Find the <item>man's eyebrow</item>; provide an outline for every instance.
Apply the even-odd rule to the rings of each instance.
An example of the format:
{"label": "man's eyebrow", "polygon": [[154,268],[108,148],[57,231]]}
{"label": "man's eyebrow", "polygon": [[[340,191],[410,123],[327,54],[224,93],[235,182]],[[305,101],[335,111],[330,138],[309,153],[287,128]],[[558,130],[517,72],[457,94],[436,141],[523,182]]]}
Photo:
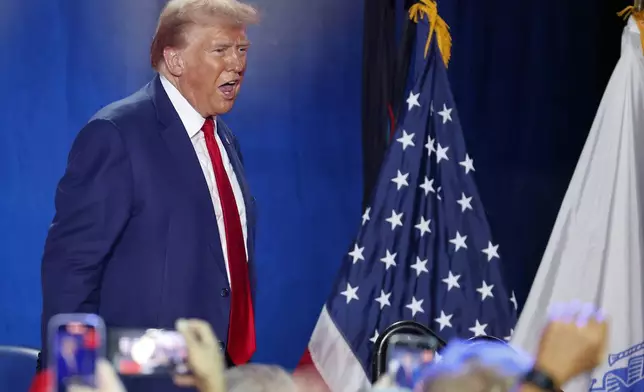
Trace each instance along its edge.
{"label": "man's eyebrow", "polygon": [[230,41],[218,40],[213,40],[211,43],[212,46],[223,47],[230,47],[234,45],[234,43]]}
{"label": "man's eyebrow", "polygon": [[214,40],[216,41],[212,41],[211,45],[213,46],[220,47],[231,47],[236,45],[239,46],[248,46],[252,43],[248,40],[245,40],[237,42],[227,41],[220,41]]}

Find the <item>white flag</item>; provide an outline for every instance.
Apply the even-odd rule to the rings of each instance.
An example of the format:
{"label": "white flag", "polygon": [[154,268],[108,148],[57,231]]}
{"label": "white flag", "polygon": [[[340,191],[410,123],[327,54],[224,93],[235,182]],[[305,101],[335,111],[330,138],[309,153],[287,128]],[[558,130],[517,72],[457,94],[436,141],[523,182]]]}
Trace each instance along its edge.
{"label": "white flag", "polygon": [[512,340],[512,344],[535,354],[541,331],[546,324],[548,307],[555,302],[577,300],[593,303],[606,311],[610,321],[610,337],[608,353],[602,364],[594,373],[580,377],[563,387],[566,392],[643,390],[644,386],[644,126],[644,60],[638,27],[632,16],[622,34],[622,54],[608,85],[561,207],[546,250]]}

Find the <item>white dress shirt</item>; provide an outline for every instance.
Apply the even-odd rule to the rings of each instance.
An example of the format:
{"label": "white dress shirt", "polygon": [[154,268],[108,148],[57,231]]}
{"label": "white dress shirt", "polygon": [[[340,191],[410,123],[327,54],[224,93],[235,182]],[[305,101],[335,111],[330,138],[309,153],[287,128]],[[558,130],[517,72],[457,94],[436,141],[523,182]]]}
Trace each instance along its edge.
{"label": "white dress shirt", "polygon": [[[226,237],[224,221],[221,204],[212,163],[208,151],[204,135],[201,131],[205,120],[163,75],[160,76],[161,83],[173,106],[177,112],[191,141],[205,177],[212,201],[215,213],[229,282],[230,282],[230,271],[226,243]],[[236,175],[225,148],[217,132],[217,119],[213,118],[215,126],[215,136],[229,180],[233,190],[241,222],[246,250],[246,255],[248,254],[247,239],[247,225],[246,210],[242,192]]]}

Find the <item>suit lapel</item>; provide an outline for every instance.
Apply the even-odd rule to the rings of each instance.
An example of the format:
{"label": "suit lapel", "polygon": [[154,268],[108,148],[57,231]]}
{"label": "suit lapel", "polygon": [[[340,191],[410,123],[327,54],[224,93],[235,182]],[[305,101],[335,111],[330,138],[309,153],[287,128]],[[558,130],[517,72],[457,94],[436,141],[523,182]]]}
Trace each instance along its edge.
{"label": "suit lapel", "polygon": [[207,216],[212,216],[215,224],[214,211],[207,183],[204,177],[202,170],[191,141],[188,136],[181,123],[174,126],[169,126],[160,133],[167,147],[171,154],[177,174],[177,178],[184,182],[185,190],[190,193],[201,206],[203,210],[208,212]]}
{"label": "suit lapel", "polygon": [[208,238],[212,238],[210,244],[219,268],[226,274],[226,268],[222,253],[218,227],[211,197],[205,177],[192,143],[178,115],[161,84],[159,76],[150,84],[150,94],[154,101],[159,121],[164,125],[160,134],[170,152],[176,171],[176,178],[183,183],[183,187],[193,198],[190,202],[197,203],[200,210],[204,211],[202,226]]}

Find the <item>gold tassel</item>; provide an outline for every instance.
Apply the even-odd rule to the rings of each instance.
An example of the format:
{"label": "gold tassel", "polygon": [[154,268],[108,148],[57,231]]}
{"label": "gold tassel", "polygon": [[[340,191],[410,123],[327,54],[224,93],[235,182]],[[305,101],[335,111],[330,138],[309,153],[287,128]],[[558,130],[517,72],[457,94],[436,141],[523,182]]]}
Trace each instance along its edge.
{"label": "gold tassel", "polygon": [[644,11],[637,11],[634,6],[630,5],[632,6],[628,6],[617,14],[619,17],[623,17],[624,20],[627,20],[632,15],[639,29],[640,33],[640,37],[642,49],[644,55]]}
{"label": "gold tassel", "polygon": [[446,67],[448,66],[451,56],[451,50],[452,42],[448,25],[438,14],[437,4],[435,0],[420,0],[419,2],[411,6],[409,12],[409,19],[416,23],[426,15],[428,19],[430,29],[425,47],[424,56],[427,57],[429,50],[432,37],[436,33],[437,42],[439,50],[443,58]]}

